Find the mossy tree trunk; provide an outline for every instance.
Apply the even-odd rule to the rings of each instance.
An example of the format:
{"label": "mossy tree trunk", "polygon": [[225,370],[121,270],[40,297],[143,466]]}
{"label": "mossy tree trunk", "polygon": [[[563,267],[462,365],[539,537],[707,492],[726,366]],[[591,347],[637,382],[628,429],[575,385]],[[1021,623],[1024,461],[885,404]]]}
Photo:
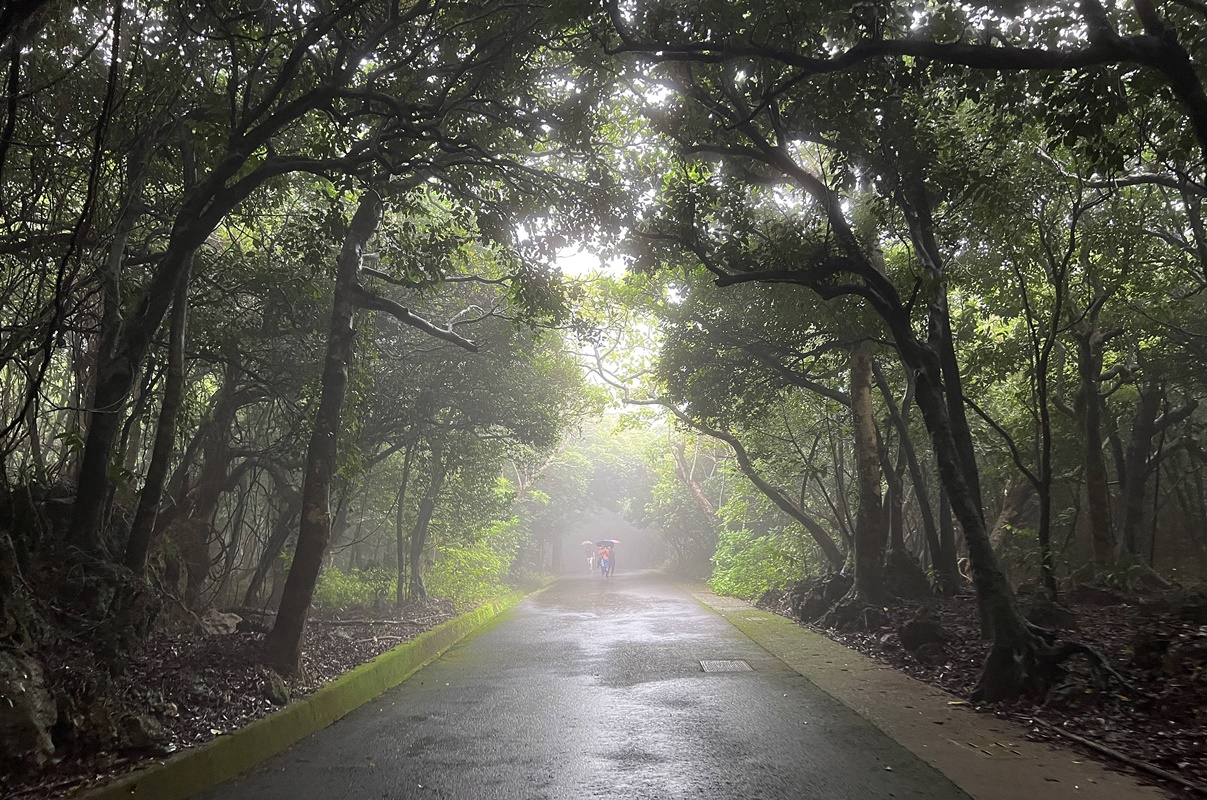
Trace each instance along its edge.
{"label": "mossy tree trunk", "polygon": [[853,347],[850,361],[851,393],[858,491],[858,506],[855,527],[855,570],[853,590],[860,601],[871,604],[878,604],[884,600],[884,587],[883,583],[885,538],[884,517],[881,505],[881,473],[878,440],[872,398],[872,355],[870,342],[864,340]]}

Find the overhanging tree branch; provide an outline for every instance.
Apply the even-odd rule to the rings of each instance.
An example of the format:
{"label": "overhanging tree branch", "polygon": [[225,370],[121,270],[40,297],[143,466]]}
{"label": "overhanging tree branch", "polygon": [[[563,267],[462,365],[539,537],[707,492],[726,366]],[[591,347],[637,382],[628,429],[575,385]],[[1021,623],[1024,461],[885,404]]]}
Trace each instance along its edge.
{"label": "overhanging tree branch", "polygon": [[845,564],[845,557],[834,542],[828,531],[810,515],[776,487],[766,481],[755,469],[748,453],[740,441],[730,433],[708,427],[694,420],[669,401],[658,399],[640,400],[627,398],[624,403],[632,405],[659,406],[665,408],[691,428],[728,444],[733,450],[743,473],[759,490],[779,508],[804,526],[824,554],[832,569],[841,570]]}
{"label": "overhanging tree branch", "polygon": [[1021,455],[1013,438],[1006,430],[972,399],[965,396],[963,401],[1000,435],[1010,451],[1015,465],[1034,486],[1038,487],[1041,482],[1032,470],[1027,467],[1023,461]]}
{"label": "overhanging tree branch", "polygon": [[361,273],[384,281],[393,285],[414,289],[427,288],[443,284],[462,283],[474,283],[484,285],[504,285],[518,278],[514,275],[508,275],[496,279],[473,275],[459,275],[449,276],[441,275],[430,279],[416,280],[395,277],[379,270],[362,266]]}
{"label": "overhanging tree branch", "polygon": [[359,307],[388,313],[400,322],[474,353],[479,351],[478,345],[473,341],[465,338],[447,328],[442,328],[415,314],[405,307],[394,301],[369,291],[358,283],[354,287],[354,300]]}
{"label": "overhanging tree branch", "polygon": [[616,0],[608,3],[608,13],[622,43],[611,52],[646,55],[659,62],[723,63],[727,62],[772,61],[793,68],[799,73],[787,82],[793,85],[809,77],[843,71],[870,60],[886,57],[920,59],[988,71],[1023,72],[1046,70],[1070,71],[1113,64],[1138,64],[1158,72],[1184,107],[1202,153],[1207,159],[1207,93],[1190,54],[1177,38],[1176,31],[1162,18],[1150,0],[1136,0],[1134,7],[1144,26],[1143,34],[1120,36],[1099,0],[1084,0],[1079,7],[1089,33],[1087,44],[1066,50],[1001,44],[998,37],[991,44],[943,43],[910,37],[865,39],[832,56],[814,56],[745,41],[642,41],[626,25]]}

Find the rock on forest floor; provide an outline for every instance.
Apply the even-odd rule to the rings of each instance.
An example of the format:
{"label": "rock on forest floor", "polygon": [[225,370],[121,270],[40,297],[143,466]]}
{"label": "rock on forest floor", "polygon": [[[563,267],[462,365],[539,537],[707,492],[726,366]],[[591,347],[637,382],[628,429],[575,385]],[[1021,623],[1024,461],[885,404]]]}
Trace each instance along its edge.
{"label": "rock on forest floor", "polygon": [[[34,779],[7,788],[6,800],[47,800],[74,796],[96,785],[163,758],[184,747],[196,746],[269,714],[289,700],[307,696],[327,682],[455,616],[455,609],[445,600],[405,607],[389,618],[364,619],[373,614],[357,614],[358,619],[312,619],[307,628],[302,673],[284,682],[260,661],[261,633],[241,632],[211,636],[200,632],[154,635],[126,659],[125,672],[106,682],[109,696],[123,699],[120,714],[101,699],[79,709],[81,727],[122,725],[120,739],[130,744],[126,750],[112,751],[96,746],[96,741],[80,736],[74,750],[57,751],[55,761]],[[40,653],[49,684],[64,689],[68,696],[96,696],[86,688],[97,676],[90,674],[89,664],[94,661],[87,652],[62,650]],[[130,707],[141,710],[142,714],[129,715]]]}

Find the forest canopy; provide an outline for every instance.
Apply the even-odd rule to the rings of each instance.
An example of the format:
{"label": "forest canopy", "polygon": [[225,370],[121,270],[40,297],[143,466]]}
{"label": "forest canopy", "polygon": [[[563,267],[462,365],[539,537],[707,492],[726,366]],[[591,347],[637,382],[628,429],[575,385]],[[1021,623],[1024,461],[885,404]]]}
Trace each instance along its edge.
{"label": "forest canopy", "polygon": [[[469,606],[514,581],[564,568],[576,523],[605,511],[658,533],[667,566],[749,598],[830,574],[849,580],[823,610],[830,624],[857,625],[900,597],[975,591],[983,636],[992,642],[978,694],[992,700],[1042,692],[1061,662],[1082,650],[1029,620],[1014,591],[1027,584],[1052,601],[1077,586],[1166,588],[1207,574],[1207,431],[1200,405],[1207,355],[1207,91],[1207,8],[1195,0],[1105,2],[534,2],[331,0],[318,3],[69,4],[43,0],[0,8],[4,92],[0,135],[0,643],[29,660],[42,648],[103,628],[115,658],[166,621],[220,608],[263,611],[266,662],[285,675],[297,671],[310,613],[420,601],[432,593]],[[589,273],[564,269],[573,253],[602,265]]]}

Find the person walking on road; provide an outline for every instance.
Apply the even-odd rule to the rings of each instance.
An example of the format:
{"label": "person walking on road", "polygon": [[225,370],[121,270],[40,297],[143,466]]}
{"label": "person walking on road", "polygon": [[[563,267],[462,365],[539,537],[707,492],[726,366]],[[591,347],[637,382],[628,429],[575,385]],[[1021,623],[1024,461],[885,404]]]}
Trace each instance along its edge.
{"label": "person walking on road", "polygon": [[601,572],[605,579],[610,578],[611,554],[610,548],[606,546],[599,547],[598,560]]}

